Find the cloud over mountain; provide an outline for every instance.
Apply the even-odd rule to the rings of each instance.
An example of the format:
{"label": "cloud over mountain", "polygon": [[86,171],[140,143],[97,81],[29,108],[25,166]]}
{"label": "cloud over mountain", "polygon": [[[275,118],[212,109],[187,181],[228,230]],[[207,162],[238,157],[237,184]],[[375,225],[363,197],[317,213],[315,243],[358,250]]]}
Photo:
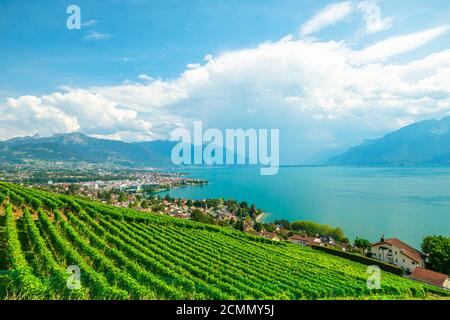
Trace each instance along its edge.
{"label": "cloud over mountain", "polygon": [[[422,119],[442,117],[450,113],[450,50],[443,50],[416,60],[400,64],[391,62],[391,58],[419,48],[444,35],[450,29],[446,25],[388,38],[359,49],[344,41],[325,41],[288,36],[278,41],[265,42],[254,47],[225,52],[215,56],[209,55],[203,61],[193,62],[177,77],[170,79],[154,79],[142,74],[138,76],[143,82],[106,86],[94,86],[86,88],[66,87],[56,92],[41,96],[21,96],[0,102],[0,138],[37,133],[44,134],[79,131],[99,137],[130,140],[145,140],[169,137],[170,131],[178,127],[190,127],[194,120],[204,120],[204,127],[227,128],[280,128],[282,158],[285,162],[306,161],[314,154],[323,150],[360,142],[364,138],[376,135]],[[356,10],[354,2],[344,2],[324,10],[334,11],[315,18],[317,23],[307,22],[302,28],[305,35],[343,19],[348,13],[346,9]],[[383,19],[373,1],[366,1],[359,5],[366,19],[367,34],[386,29],[392,21]]]}

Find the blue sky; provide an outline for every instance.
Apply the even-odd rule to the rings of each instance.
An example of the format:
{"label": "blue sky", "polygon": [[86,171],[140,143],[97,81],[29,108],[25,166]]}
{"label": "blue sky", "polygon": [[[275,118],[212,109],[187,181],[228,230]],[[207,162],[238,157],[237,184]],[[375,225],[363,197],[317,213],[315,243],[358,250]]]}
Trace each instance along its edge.
{"label": "blue sky", "polygon": [[[295,33],[301,24],[332,1],[290,0],[252,1],[232,0],[212,1],[200,0],[104,1],[47,1],[3,0],[0,5],[0,67],[2,71],[0,78],[1,91],[15,95],[28,94],[43,94],[64,85],[86,86],[119,83],[126,79],[134,79],[137,73],[148,73],[153,77],[170,78],[178,76],[188,63],[200,61],[208,53],[215,55],[232,50],[255,46],[265,41],[276,40],[289,33]],[[363,39],[354,46],[360,47],[390,35],[424,29],[444,24],[449,22],[450,2],[443,0],[424,1],[415,0],[411,1],[383,1],[378,5],[397,20],[392,30]],[[325,40],[348,38],[362,21],[350,21],[324,30],[316,34]],[[67,18],[66,9],[71,3],[80,6],[82,13],[82,23],[97,21],[89,26],[83,26],[81,30],[68,30],[64,24]],[[423,55],[445,47],[445,38],[411,54],[415,56]],[[109,35],[108,39],[95,41],[84,41],[83,37],[93,32],[97,32]]]}
{"label": "blue sky", "polygon": [[[189,127],[192,120],[203,120],[207,125],[221,128],[234,127],[279,127],[287,145],[292,139],[305,147],[300,151],[287,147],[285,162],[306,162],[323,153],[358,143],[365,138],[372,138],[417,120],[448,115],[449,83],[445,79],[450,38],[450,4],[449,0],[347,1],[296,0],[244,1],[227,0],[221,1],[192,0],[184,1],[48,1],[2,0],[0,6],[0,121],[3,125],[0,138],[33,133],[50,134],[62,131],[81,131],[97,136],[131,140],[165,138],[170,130],[178,126]],[[66,7],[76,3],[81,9],[81,30],[67,30],[66,25]],[[346,83],[336,88],[329,79]],[[384,83],[379,80],[387,71],[389,75]],[[359,83],[350,83],[359,76]],[[394,93],[387,88],[398,88]],[[100,121],[89,121],[97,116]],[[80,107],[84,102],[89,108]]]}

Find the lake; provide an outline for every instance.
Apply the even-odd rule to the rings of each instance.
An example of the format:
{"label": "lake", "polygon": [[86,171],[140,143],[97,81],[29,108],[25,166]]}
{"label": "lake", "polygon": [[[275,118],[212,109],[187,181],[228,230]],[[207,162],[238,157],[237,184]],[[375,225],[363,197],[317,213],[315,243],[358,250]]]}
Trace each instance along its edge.
{"label": "lake", "polygon": [[396,237],[414,246],[419,249],[422,238],[430,234],[450,235],[450,168],[364,168],[342,167],[281,167],[278,174],[273,176],[261,176],[256,168],[195,169],[187,171],[191,177],[209,180],[209,185],[178,188],[160,194],[180,198],[202,199],[207,198],[232,198],[254,204],[268,213],[264,221],[277,219],[300,220],[309,220],[343,228],[347,236],[352,240],[357,236],[368,239],[374,243],[383,235],[387,237]]}

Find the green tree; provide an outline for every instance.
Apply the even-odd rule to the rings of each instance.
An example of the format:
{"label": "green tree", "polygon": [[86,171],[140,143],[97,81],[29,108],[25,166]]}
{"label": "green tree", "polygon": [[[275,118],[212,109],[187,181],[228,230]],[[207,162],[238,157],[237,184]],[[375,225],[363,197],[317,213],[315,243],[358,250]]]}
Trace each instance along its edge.
{"label": "green tree", "polygon": [[257,221],[254,225],[253,229],[258,232],[262,231],[263,227],[262,223],[258,222]]}
{"label": "green tree", "polygon": [[264,229],[269,232],[274,232],[276,229],[276,225],[273,223],[267,223],[263,224]]}
{"label": "green tree", "polygon": [[124,192],[120,192],[118,196],[118,201],[120,202],[124,202],[128,200],[128,197],[126,193]]}
{"label": "green tree", "polygon": [[428,236],[424,238],[421,247],[423,252],[428,255],[428,262],[431,269],[445,274],[450,275],[450,237],[446,237],[441,235],[434,235],[432,236]]}
{"label": "green tree", "polygon": [[363,249],[364,251],[368,249],[370,246],[370,241],[366,239],[360,238],[357,237],[354,242],[354,245],[359,248]]}
{"label": "green tree", "polygon": [[237,220],[234,227],[236,227],[234,228],[240,231],[244,231],[244,224],[243,220],[239,219],[240,220]]}
{"label": "green tree", "polygon": [[191,213],[191,220],[204,223],[213,224],[214,222],[214,220],[210,215],[202,213],[199,209],[194,209]]}
{"label": "green tree", "polygon": [[277,225],[278,225],[287,230],[291,230],[291,225],[289,221],[285,219],[280,219],[282,220],[276,220],[273,222]]}
{"label": "green tree", "polygon": [[191,220],[197,221],[201,221],[203,215],[201,211],[198,209],[194,209],[191,213]]}
{"label": "green tree", "polygon": [[152,205],[151,210],[154,212],[160,212],[164,211],[165,207],[163,204],[159,203],[160,204],[156,204]]}
{"label": "green tree", "polygon": [[312,236],[316,234],[324,235],[329,236],[339,241],[344,241],[345,237],[343,230],[340,228],[334,228],[328,225],[325,225],[314,222],[308,221],[296,221],[291,224],[292,230],[297,231],[305,231],[308,235]]}
{"label": "green tree", "polygon": [[76,194],[76,192],[81,188],[78,185],[74,184],[70,184],[68,188],[68,193],[72,195]]}
{"label": "green tree", "polygon": [[248,203],[245,201],[244,201],[240,203],[240,207],[243,208],[248,208]]}

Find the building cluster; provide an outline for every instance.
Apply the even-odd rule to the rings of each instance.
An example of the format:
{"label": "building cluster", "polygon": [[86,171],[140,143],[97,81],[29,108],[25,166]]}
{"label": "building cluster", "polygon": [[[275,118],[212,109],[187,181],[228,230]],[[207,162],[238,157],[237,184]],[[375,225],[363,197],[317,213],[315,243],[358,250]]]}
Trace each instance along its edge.
{"label": "building cluster", "polygon": [[[158,192],[175,188],[186,185],[207,183],[206,181],[186,178],[179,173],[163,173],[155,171],[149,171],[145,172],[137,172],[129,175],[125,178],[121,176],[117,178],[94,180],[96,181],[68,182],[55,182],[50,180],[44,185],[39,186],[60,193],[72,193],[89,197],[95,199],[99,192],[110,192],[113,202],[117,201],[117,194],[121,192],[125,192],[129,194],[140,194],[148,192]],[[134,201],[131,196],[129,201]],[[129,200],[126,204],[128,207]],[[119,206],[123,206],[122,202]]]}
{"label": "building cluster", "polygon": [[[371,244],[369,252],[370,256],[374,259],[403,268],[408,276],[412,279],[450,290],[450,278],[445,274],[426,269],[427,258],[425,254],[402,241],[396,238],[392,238],[386,239],[382,236],[380,241]],[[325,246],[340,247],[344,252],[348,246],[336,242],[331,238],[327,236],[318,236],[312,237],[297,235],[293,235],[288,239],[292,243],[305,246]]]}
{"label": "building cluster", "polygon": [[372,244],[370,251],[372,258],[403,268],[412,279],[450,290],[450,280],[448,275],[439,273],[431,270],[426,269],[427,256],[411,246],[396,238],[385,239],[384,236],[377,242]]}
{"label": "building cluster", "polygon": [[134,174],[130,179],[105,181],[92,181],[80,183],[81,186],[89,190],[105,190],[103,191],[115,190],[138,193],[144,191],[162,191],[160,190],[175,188],[184,185],[201,183],[202,181],[195,179],[188,179],[177,173],[165,173],[161,174],[160,172],[142,172]]}
{"label": "building cluster", "polygon": [[270,240],[279,241],[281,240],[280,236],[275,232],[264,231],[257,231],[259,232],[252,230],[246,230],[246,232],[253,235],[262,237]]}
{"label": "building cluster", "polygon": [[292,236],[288,238],[288,240],[293,243],[305,246],[329,246],[337,248],[343,251],[347,251],[348,244],[342,243],[333,239],[332,237],[324,235],[306,236],[296,234]]}
{"label": "building cluster", "polygon": [[[191,214],[193,210],[197,210],[201,213],[210,216],[215,219],[228,221],[231,220],[236,220],[236,216],[230,211],[226,205],[219,206],[218,208],[210,207],[202,207],[191,205],[189,205],[188,200],[180,199],[181,200],[174,201],[162,200],[162,204],[165,206],[162,212],[171,216],[187,219],[191,218]],[[150,210],[147,209],[147,211],[152,211]]]}

